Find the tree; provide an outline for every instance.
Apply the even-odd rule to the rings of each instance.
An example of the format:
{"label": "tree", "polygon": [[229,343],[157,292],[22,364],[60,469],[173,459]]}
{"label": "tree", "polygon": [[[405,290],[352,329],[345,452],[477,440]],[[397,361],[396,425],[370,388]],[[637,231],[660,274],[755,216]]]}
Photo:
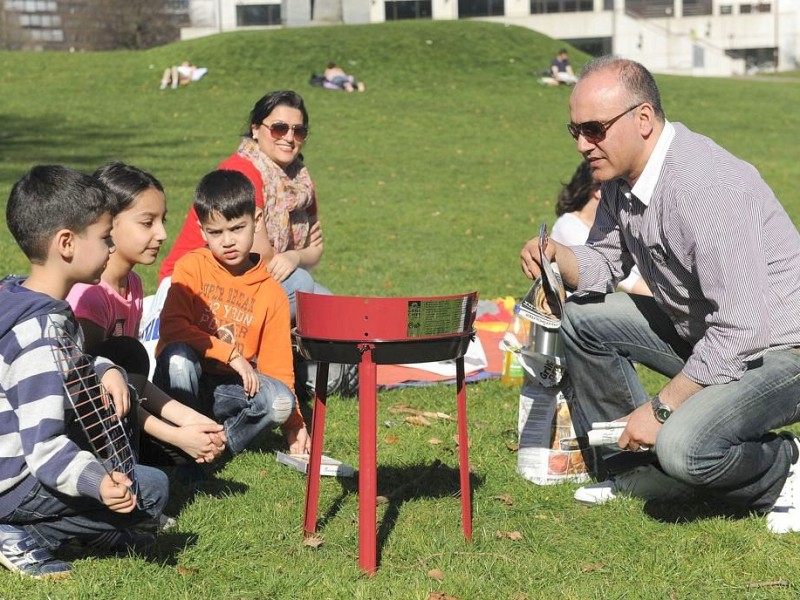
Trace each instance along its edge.
{"label": "tree", "polygon": [[167,0],[68,0],[59,2],[59,12],[62,16],[65,40],[68,45],[76,49],[95,50],[130,49],[143,49],[176,41],[179,37],[179,26],[188,21],[188,16],[185,12],[175,11]]}

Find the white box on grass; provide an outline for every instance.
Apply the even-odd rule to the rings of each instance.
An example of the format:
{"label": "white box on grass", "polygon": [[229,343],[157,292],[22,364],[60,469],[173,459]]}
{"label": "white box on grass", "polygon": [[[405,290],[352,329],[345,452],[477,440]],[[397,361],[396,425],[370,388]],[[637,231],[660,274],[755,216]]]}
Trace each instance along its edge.
{"label": "white box on grass", "polygon": [[[322,476],[345,477],[353,477],[355,471],[353,467],[342,462],[322,454],[320,473]],[[293,468],[307,475],[310,457],[308,454],[288,454],[279,451],[276,454],[277,461]]]}

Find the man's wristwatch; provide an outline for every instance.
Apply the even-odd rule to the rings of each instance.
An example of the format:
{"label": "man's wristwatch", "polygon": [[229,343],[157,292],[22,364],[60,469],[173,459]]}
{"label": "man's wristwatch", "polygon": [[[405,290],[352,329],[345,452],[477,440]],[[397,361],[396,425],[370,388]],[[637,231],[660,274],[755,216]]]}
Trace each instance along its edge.
{"label": "man's wristwatch", "polygon": [[668,406],[662,403],[657,393],[651,400],[651,404],[653,411],[656,420],[663,424],[669,417],[672,413],[672,409]]}

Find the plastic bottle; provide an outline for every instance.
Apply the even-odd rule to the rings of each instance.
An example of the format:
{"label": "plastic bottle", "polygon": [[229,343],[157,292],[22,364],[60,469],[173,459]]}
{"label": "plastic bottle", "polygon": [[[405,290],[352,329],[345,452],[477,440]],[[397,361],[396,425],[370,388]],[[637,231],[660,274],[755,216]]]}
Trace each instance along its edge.
{"label": "plastic bottle", "polygon": [[501,384],[506,387],[520,386],[524,380],[524,371],[519,361],[521,350],[529,344],[530,322],[519,314],[519,305],[515,305],[512,319],[508,326],[501,343],[504,354],[503,371],[501,377]]}

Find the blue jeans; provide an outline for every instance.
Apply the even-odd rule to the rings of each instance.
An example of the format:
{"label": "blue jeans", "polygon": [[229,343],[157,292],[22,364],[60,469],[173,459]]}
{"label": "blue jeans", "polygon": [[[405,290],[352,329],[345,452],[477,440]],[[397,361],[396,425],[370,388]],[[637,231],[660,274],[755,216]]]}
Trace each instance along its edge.
{"label": "blue jeans", "polygon": [[93,498],[67,496],[53,492],[37,483],[16,509],[4,518],[3,522],[23,527],[42,546],[54,550],[70,539],[79,538],[90,540],[105,532],[130,528],[144,521],[159,517],[168,502],[169,486],[166,474],[152,467],[137,465],[134,470],[139,486],[138,505],[143,507],[126,514],[114,512]]}
{"label": "blue jeans", "polygon": [[301,268],[297,268],[280,284],[286,293],[289,300],[291,320],[294,324],[296,316],[296,303],[295,294],[299,291],[325,295],[331,295],[331,292],[316,282],[308,271]]}
{"label": "blue jeans", "polygon": [[[690,398],[673,413],[660,430],[653,451],[661,467],[669,476],[693,486],[731,505],[761,511],[769,510],[774,504],[786,479],[793,456],[792,441],[771,431],[800,420],[800,348],[767,352],[762,359],[755,361],[738,381],[708,386]],[[681,370],[692,350],[678,335],[666,314],[659,309],[652,298],[616,293],[592,298],[574,298],[567,302],[562,328],[567,364],[582,418],[575,426],[584,433],[591,422],[613,420],[624,416],[649,399],[633,366],[634,361],[668,377],[673,377]],[[619,472],[647,453],[610,452],[605,457],[609,470]]]}
{"label": "blue jeans", "polygon": [[241,379],[238,375],[222,375],[204,374],[196,353],[188,344],[178,342],[166,346],[157,357],[154,383],[172,397],[223,424],[229,451],[234,454],[243,451],[256,436],[264,430],[284,423],[294,410],[296,401],[293,392],[281,381],[259,373],[259,390],[253,397],[248,397],[244,390]]}

